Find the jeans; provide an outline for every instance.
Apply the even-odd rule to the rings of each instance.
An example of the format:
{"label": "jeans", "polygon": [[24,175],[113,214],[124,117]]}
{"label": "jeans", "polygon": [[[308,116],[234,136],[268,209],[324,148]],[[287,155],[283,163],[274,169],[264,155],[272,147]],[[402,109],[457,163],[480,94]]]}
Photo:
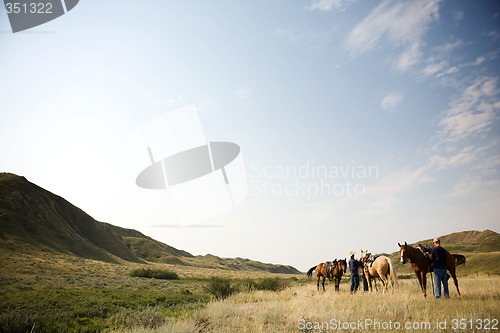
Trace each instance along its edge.
{"label": "jeans", "polygon": [[357,272],[351,272],[351,292],[356,291],[357,291],[359,283],[359,276]]}
{"label": "jeans", "polygon": [[441,282],[443,285],[443,293],[445,298],[449,298],[449,293],[447,275],[447,270],[445,269],[438,269],[434,268],[434,273],[435,293],[435,297],[440,299],[441,295]]}
{"label": "jeans", "polygon": [[364,291],[369,291],[369,288],[367,278],[366,279],[365,274],[362,275],[363,287]]}

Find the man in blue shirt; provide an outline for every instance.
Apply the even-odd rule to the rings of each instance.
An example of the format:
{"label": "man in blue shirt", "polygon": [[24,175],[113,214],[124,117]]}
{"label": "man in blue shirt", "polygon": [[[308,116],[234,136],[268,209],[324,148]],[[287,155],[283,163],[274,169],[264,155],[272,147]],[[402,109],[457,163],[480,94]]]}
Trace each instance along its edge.
{"label": "man in blue shirt", "polygon": [[359,280],[358,269],[360,265],[360,263],[356,260],[354,258],[355,253],[352,250],[349,254],[350,259],[348,263],[350,271],[351,279],[351,293],[356,292],[358,288],[359,284]]}
{"label": "man in blue shirt", "polygon": [[433,242],[435,246],[431,251],[429,255],[430,259],[433,261],[434,267],[435,296],[437,298],[441,298],[441,282],[443,285],[443,293],[445,298],[449,298],[449,294],[447,274],[447,265],[446,265],[448,253],[445,249],[440,246],[440,240],[436,237]]}

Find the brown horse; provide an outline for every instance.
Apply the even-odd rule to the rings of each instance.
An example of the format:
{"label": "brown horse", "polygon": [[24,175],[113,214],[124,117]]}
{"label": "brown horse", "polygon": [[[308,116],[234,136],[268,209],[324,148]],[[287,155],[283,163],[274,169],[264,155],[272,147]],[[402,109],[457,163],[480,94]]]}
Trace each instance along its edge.
{"label": "brown horse", "polygon": [[340,284],[342,276],[342,275],[346,273],[347,266],[347,262],[346,259],[341,259],[343,260],[338,260],[336,265],[333,269],[332,273],[336,291],[339,291]]}
{"label": "brown horse", "polygon": [[321,263],[316,266],[314,266],[308,271],[306,275],[311,278],[313,271],[316,271],[317,281],[317,288],[319,292],[319,281],[322,276],[322,283],[323,291],[325,291],[325,287],[324,285],[326,277],[331,280],[334,280],[335,284],[335,290],[339,290],[340,281],[343,274],[346,272],[347,264],[345,259],[341,260],[335,260],[332,262]]}
{"label": "brown horse", "polygon": [[361,255],[360,260],[363,265],[363,273],[367,279],[369,284],[370,291],[372,291],[372,278],[377,292],[376,280],[377,276],[382,282],[385,293],[387,291],[387,287],[390,281],[392,287],[394,288],[394,284],[397,280],[397,276],[394,269],[392,262],[388,257],[384,256],[380,256],[372,262],[368,262],[369,255],[371,254],[366,251],[361,250]]}
{"label": "brown horse", "polygon": [[[399,254],[400,252],[401,263],[405,264],[407,260],[409,260],[412,268],[416,275],[422,290],[424,297],[426,297],[426,288],[427,278],[426,276],[429,271],[429,267],[430,261],[428,257],[425,257],[423,253],[419,250],[409,245],[405,242],[404,246],[398,243],[399,248],[400,246]],[[455,259],[452,255],[448,253],[447,258],[447,269],[450,273],[453,278],[458,294],[461,295],[459,289],[455,271]]]}

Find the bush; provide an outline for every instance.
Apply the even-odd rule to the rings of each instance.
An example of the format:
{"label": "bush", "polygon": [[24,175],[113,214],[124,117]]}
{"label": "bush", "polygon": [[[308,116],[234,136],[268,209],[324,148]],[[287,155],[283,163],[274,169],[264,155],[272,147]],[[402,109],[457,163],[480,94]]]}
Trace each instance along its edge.
{"label": "bush", "polygon": [[130,274],[130,276],[135,277],[151,278],[169,280],[175,280],[179,279],[179,276],[174,272],[165,270],[153,269],[148,269],[142,268],[144,269],[139,269],[133,270]]}
{"label": "bush", "polygon": [[277,278],[264,278],[256,281],[252,279],[247,279],[242,282],[242,290],[249,290],[247,291],[258,290],[278,291],[288,287],[289,281],[284,280]]}
{"label": "bush", "polygon": [[281,289],[280,284],[280,282],[278,278],[265,278],[261,280],[259,284],[259,289],[261,290],[265,290],[276,291],[280,289]]}
{"label": "bush", "polygon": [[224,299],[226,298],[235,292],[234,288],[231,285],[231,279],[227,278],[217,277],[212,277],[209,282],[206,288],[208,292],[216,298],[219,299]]}

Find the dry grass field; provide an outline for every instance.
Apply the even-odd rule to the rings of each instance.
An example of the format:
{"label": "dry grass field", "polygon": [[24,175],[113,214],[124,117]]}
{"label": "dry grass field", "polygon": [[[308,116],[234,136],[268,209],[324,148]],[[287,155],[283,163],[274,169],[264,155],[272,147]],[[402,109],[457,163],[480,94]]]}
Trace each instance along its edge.
{"label": "dry grass field", "polygon": [[381,292],[349,294],[347,282],[342,284],[340,292],[336,292],[330,284],[325,292],[317,292],[314,280],[304,285],[293,286],[278,292],[264,291],[241,292],[223,300],[209,302],[206,306],[186,315],[168,319],[165,324],[155,329],[138,327],[120,332],[136,333],[155,332],[342,332],[493,332],[499,331],[500,307],[500,277],[479,276],[475,277],[459,278],[462,296],[458,297],[454,286],[450,286],[450,299],[423,298],[415,278],[399,280],[396,288],[385,294]]}

